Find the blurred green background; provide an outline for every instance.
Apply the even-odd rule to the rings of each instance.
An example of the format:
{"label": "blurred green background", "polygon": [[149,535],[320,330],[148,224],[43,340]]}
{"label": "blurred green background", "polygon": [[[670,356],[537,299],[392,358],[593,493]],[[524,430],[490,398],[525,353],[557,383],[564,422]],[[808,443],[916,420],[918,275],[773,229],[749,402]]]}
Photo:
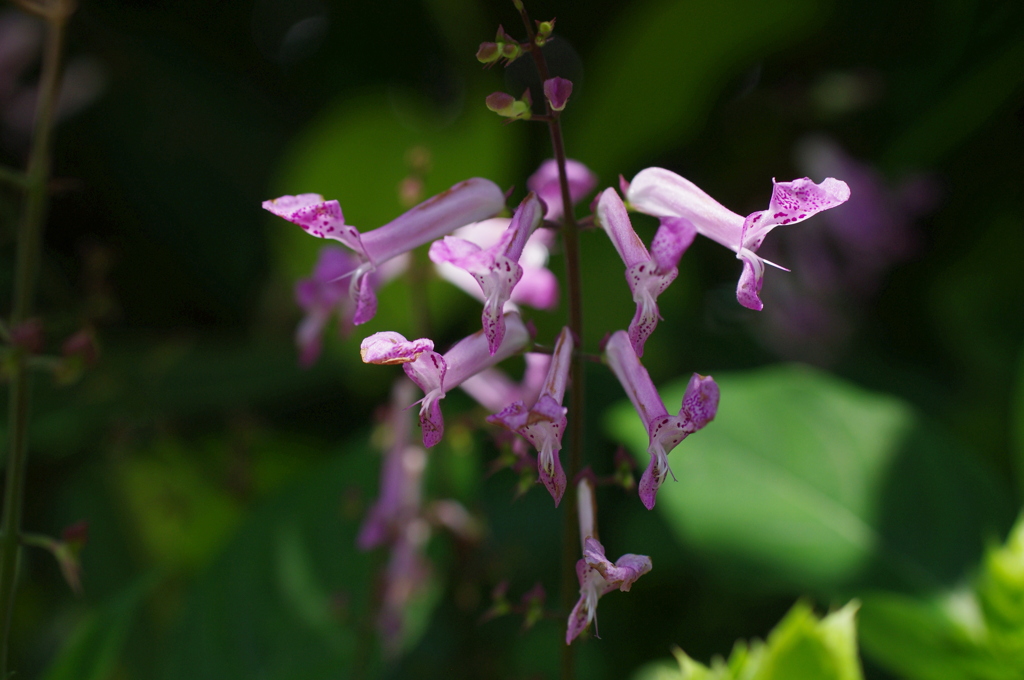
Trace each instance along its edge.
{"label": "blurred green background", "polygon": [[[484,538],[472,544],[439,533],[430,541],[431,583],[413,609],[400,657],[381,658],[370,611],[384,552],[358,553],[353,536],[376,490],[380,458],[371,426],[398,370],[359,364],[357,342],[379,329],[413,333],[410,290],[398,281],[383,289],[378,317],[344,341],[331,334],[320,362],[299,370],[292,335],[301,314],[292,299],[293,282],[311,270],[321,243],[259,209],[262,199],[311,191],[341,200],[347,222],[368,230],[402,213],[398,190],[414,147],[428,151],[427,195],[469,176],[485,176],[523,196],[526,178],[549,153],[542,125],[504,124],[482,106],[487,92],[523,90],[524,68],[482,70],[472,55],[501,22],[516,37],[522,30],[511,3],[438,0],[363,3],[316,0],[85,0],[70,24],[68,58],[91,64],[94,98],[57,127],[53,197],[38,304],[51,350],[83,324],[96,327],[102,360],[72,387],[37,378],[25,527],[54,534],[80,518],[90,521],[80,598],[70,592],[48,554],[26,552],[12,640],[19,677],[120,678],[555,677],[565,618],[552,618],[525,632],[514,615],[481,624],[493,587],[507,579],[513,600],[540,581],[556,606],[561,515],[539,485],[517,500],[514,473],[487,473],[498,452],[468,396],[453,392],[445,402],[449,437],[429,455],[428,496],[457,499],[486,522]],[[861,597],[862,645],[868,677],[1017,677],[1012,661],[992,672],[940,664],[939,675],[914,676],[911,654],[960,654],[970,643],[933,632],[892,651],[893,630],[909,630],[907,608],[945,601],[974,581],[984,546],[1002,543],[1020,507],[1024,470],[1024,309],[1018,289],[1024,207],[1024,5],[1015,1],[888,2],[597,0],[587,3],[530,2],[535,19],[558,18],[551,64],[576,84],[563,120],[568,153],[599,173],[602,188],[653,164],[675,170],[741,215],[766,208],[772,180],[829,174],[851,182],[851,205],[769,235],[763,254],[795,271],[768,271],[761,314],[739,307],[733,295],[740,265],[728,251],[700,238],[682,259],[679,278],[659,300],[663,318],[643,360],[672,407],[691,371],[714,375],[723,388],[720,418],[671,454],[674,473],[652,513],[620,488],[599,489],[600,532],[609,555],[648,553],[655,567],[628,595],[610,594],[600,604],[601,638],[580,642],[580,676],[621,679],[677,644],[698,661],[729,652],[736,638],[764,636],[801,595],[825,609]],[[602,232],[584,233],[586,350],[629,322],[633,309],[617,257]],[[619,441],[642,453],[645,436],[609,371],[588,367],[587,459],[598,474],[609,474]],[[479,303],[439,282],[427,290],[436,343],[443,348],[479,326]],[[0,190],[0,293],[11,291],[17,194]],[[0,161],[21,168],[28,139],[5,112]],[[560,311],[531,314],[543,340],[553,338],[565,316]],[[656,221],[637,216],[634,227],[649,242]],[[937,604],[930,622],[958,619]]]}

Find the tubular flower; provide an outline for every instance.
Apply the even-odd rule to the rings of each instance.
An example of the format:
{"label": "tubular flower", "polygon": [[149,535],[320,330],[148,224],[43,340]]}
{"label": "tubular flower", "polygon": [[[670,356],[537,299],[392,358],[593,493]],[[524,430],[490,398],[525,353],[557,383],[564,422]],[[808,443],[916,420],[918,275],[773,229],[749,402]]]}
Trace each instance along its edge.
{"label": "tubular flower", "polygon": [[505,303],[511,298],[513,290],[523,276],[523,267],[518,263],[528,239],[542,220],[543,203],[531,192],[519,206],[505,232],[497,243],[485,249],[474,243],[460,238],[449,236],[432,244],[428,255],[434,263],[449,263],[465,270],[475,278],[485,297],[482,322],[490,353],[494,354],[501,344],[505,331],[503,311]]}
{"label": "tubular flower", "polygon": [[500,412],[488,418],[488,422],[500,425],[525,437],[538,451],[538,475],[558,506],[566,487],[566,477],[559,458],[562,437],[567,423],[566,414],[567,410],[562,404],[567,383],[574,343],[569,328],[565,327],[558,337],[547,374],[539,397],[529,408],[523,400],[515,401]]}
{"label": "tubular flower", "polygon": [[570,644],[594,620],[596,629],[596,611],[599,598],[616,589],[627,592],[638,578],[652,569],[652,562],[648,556],[629,554],[623,555],[613,564],[606,558],[604,547],[595,537],[587,537],[582,557],[577,563],[576,568],[580,589],[580,598],[569,616],[565,643]]}
{"label": "tubular flower", "polygon": [[850,190],[846,183],[830,177],[817,185],[807,177],[781,183],[773,181],[774,187],[768,209],[752,213],[744,218],[721,205],[688,180],[670,171],[659,168],[647,168],[639,173],[629,185],[626,194],[628,202],[638,211],[658,217],[662,220],[684,218],[692,222],[698,232],[735,252],[744,265],[737,289],[737,299],[743,306],[759,311],[764,306],[758,296],[762,285],[766,261],[755,254],[768,232],[777,226],[799,222],[821,211],[840,205],[850,198]]}
{"label": "tubular flower", "polygon": [[401,363],[408,377],[424,391],[419,417],[423,435],[423,446],[430,448],[439,442],[443,434],[444,424],[439,402],[446,396],[446,391],[458,386],[470,377],[521,351],[530,341],[529,333],[517,312],[505,313],[506,332],[502,343],[492,355],[482,330],[457,342],[444,356],[427,348],[433,344],[427,339],[408,341],[398,333],[390,332],[378,333],[363,340],[361,348],[365,362],[386,364]]}
{"label": "tubular flower", "polygon": [[504,195],[497,185],[487,179],[471,178],[422,203],[380,228],[361,233],[355,227],[346,224],[338,200],[325,201],[320,194],[305,194],[283,197],[263,202],[263,208],[301,227],[315,237],[337,240],[352,250],[358,258],[358,265],[344,275],[352,277],[349,286],[349,294],[355,305],[354,322],[357,326],[368,321],[375,315],[377,302],[370,274],[384,263],[421,245],[437,239],[461,226],[490,217],[501,210],[504,205]]}
{"label": "tubular flower", "polygon": [[650,254],[632,228],[625,206],[614,188],[608,188],[598,197],[597,217],[601,226],[607,233],[626,266],[626,278],[636,304],[636,311],[628,329],[629,339],[637,356],[642,356],[645,342],[656,327],[660,317],[656,299],[678,275],[678,262],[695,237],[696,229],[691,221],[682,217],[663,218],[652,242]]}
{"label": "tubular flower", "polygon": [[716,414],[719,401],[719,388],[711,377],[693,374],[684,395],[679,413],[675,417],[669,414],[646,370],[635,353],[625,332],[617,330],[608,341],[605,352],[608,363],[632,402],[648,432],[650,462],[640,481],[639,496],[647,509],[654,508],[657,491],[669,472],[667,454],[689,435],[704,427]]}
{"label": "tubular flower", "polygon": [[[522,278],[513,289],[509,302],[505,304],[505,311],[517,311],[514,305],[523,305],[539,309],[551,309],[557,305],[559,292],[557,277],[547,268],[552,232],[544,229],[537,229],[528,238],[518,263],[523,269]],[[498,243],[506,232],[511,222],[510,218],[493,218],[461,227],[454,232],[451,236],[473,243],[485,251]],[[435,263],[435,268],[439,275],[482,302],[486,299],[476,278],[463,268],[445,261]]]}
{"label": "tubular flower", "polygon": [[[527,187],[541,198],[547,207],[545,218],[550,221],[557,221],[563,217],[563,205],[557,163],[555,159],[548,159],[527,179]],[[597,185],[598,177],[582,163],[572,159],[566,159],[566,172],[571,202],[574,206],[593,190]]]}

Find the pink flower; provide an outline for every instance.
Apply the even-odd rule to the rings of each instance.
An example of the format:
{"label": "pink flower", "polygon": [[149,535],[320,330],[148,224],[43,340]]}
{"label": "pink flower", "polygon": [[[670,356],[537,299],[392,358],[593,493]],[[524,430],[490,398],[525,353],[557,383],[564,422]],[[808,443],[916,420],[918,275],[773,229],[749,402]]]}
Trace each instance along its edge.
{"label": "pink flower", "polygon": [[337,240],[351,249],[358,259],[358,265],[344,276],[351,276],[348,293],[355,304],[353,322],[357,325],[365,323],[375,315],[377,302],[370,274],[386,262],[419,246],[439,238],[459,227],[488,217],[500,211],[504,205],[504,195],[497,185],[487,179],[473,178],[462,182],[422,203],[380,228],[361,233],[354,227],[345,223],[338,200],[325,201],[319,194],[303,194],[296,196],[286,196],[263,202],[263,208],[302,227],[307,232],[316,237]]}
{"label": "pink flower", "polygon": [[487,338],[489,351],[494,354],[501,343],[504,333],[504,305],[510,300],[513,290],[523,276],[524,271],[519,261],[527,241],[542,219],[542,202],[531,192],[519,206],[507,228],[498,242],[485,249],[474,243],[458,237],[448,236],[432,244],[428,255],[434,263],[449,263],[464,270],[473,276],[482,290],[485,301],[482,316],[482,325]]}
{"label": "pink flower", "polygon": [[507,330],[497,352],[491,353],[484,332],[480,331],[464,338],[443,355],[428,349],[434,345],[429,339],[408,341],[398,333],[390,332],[378,333],[363,340],[361,348],[365,361],[368,357],[375,360],[367,362],[385,364],[402,363],[406,373],[426,394],[421,401],[420,418],[424,446],[430,448],[439,442],[443,434],[444,424],[439,402],[445,397],[447,391],[458,386],[471,377],[523,350],[530,341],[530,335],[518,313],[505,313],[504,324]]}
{"label": "pink flower", "polygon": [[499,413],[488,418],[488,422],[500,425],[525,437],[538,451],[538,475],[553,498],[557,507],[565,491],[566,479],[559,457],[562,437],[567,423],[566,414],[567,410],[562,404],[567,383],[574,343],[569,328],[565,327],[558,337],[542,390],[537,400],[528,407],[525,401],[519,400],[510,404]]}
{"label": "pink flower", "polygon": [[664,218],[652,242],[653,255],[648,251],[631,226],[625,207],[614,188],[608,188],[599,196],[597,208],[597,219],[608,235],[626,266],[626,278],[636,304],[636,311],[628,329],[630,341],[637,356],[642,356],[646,340],[657,326],[660,316],[656,299],[678,275],[678,263],[682,255],[692,242],[696,234],[695,226],[687,218]]}
{"label": "pink flower", "polygon": [[639,485],[639,496],[647,509],[654,508],[657,491],[670,470],[666,455],[689,435],[702,428],[716,416],[719,400],[719,388],[711,377],[693,374],[683,398],[680,412],[675,417],[669,414],[648,373],[633,350],[626,332],[618,331],[611,336],[606,346],[605,354],[609,365],[630,398],[649,434],[648,454],[652,457]]}
{"label": "pink flower", "polygon": [[666,220],[684,218],[693,224],[697,232],[736,252],[744,267],[737,288],[737,299],[745,307],[759,311],[763,306],[759,297],[766,261],[755,254],[767,234],[777,226],[799,222],[819,212],[839,205],[849,199],[850,191],[846,183],[830,177],[818,185],[807,178],[780,183],[773,181],[774,187],[768,210],[753,212],[745,218],[725,208],[688,180],[670,171],[660,168],[647,168],[639,173],[628,186],[626,193],[628,201],[635,210]]}
{"label": "pink flower", "polygon": [[631,554],[622,555],[613,565],[606,557],[604,547],[596,538],[588,537],[585,541],[583,556],[577,563],[576,568],[580,589],[580,598],[569,616],[565,643],[570,644],[594,620],[596,629],[596,612],[598,601],[602,596],[614,590],[628,592],[633,584],[638,578],[652,569],[652,561],[648,556]]}

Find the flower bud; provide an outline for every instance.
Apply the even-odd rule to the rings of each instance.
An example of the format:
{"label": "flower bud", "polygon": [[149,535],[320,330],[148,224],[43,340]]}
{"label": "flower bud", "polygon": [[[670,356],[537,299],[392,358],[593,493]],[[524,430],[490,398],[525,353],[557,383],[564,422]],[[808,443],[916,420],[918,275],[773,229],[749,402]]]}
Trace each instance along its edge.
{"label": "flower bud", "polygon": [[549,21],[537,22],[537,29],[535,39],[535,44],[538,46],[543,46],[550,38],[553,32],[555,23],[555,18]]}
{"label": "flower bud", "polygon": [[484,64],[492,64],[497,61],[502,57],[501,50],[496,42],[482,42],[476,54],[477,60]]}
{"label": "flower bud", "polygon": [[532,116],[532,99],[528,89],[521,99],[517,100],[507,93],[501,92],[495,92],[488,96],[485,101],[487,108],[501,116],[516,120],[518,119],[527,120]]}
{"label": "flower bud", "polygon": [[543,88],[545,96],[553,111],[560,111],[564,110],[573,87],[572,81],[559,77],[555,77],[544,81]]}

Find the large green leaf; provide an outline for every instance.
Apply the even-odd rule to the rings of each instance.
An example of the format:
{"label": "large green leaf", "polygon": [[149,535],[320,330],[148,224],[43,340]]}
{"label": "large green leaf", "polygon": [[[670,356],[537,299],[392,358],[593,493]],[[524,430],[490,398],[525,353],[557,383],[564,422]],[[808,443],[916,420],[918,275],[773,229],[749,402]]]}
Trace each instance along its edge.
{"label": "large green leaf", "polygon": [[600,43],[604,48],[594,55],[588,73],[585,99],[580,98],[580,120],[567,119],[568,139],[578,155],[603,177],[615,177],[632,159],[645,156],[686,140],[698,132],[715,99],[730,76],[765,54],[792,41],[820,19],[822,3],[811,0],[788,0],[770,3],[742,0],[714,2],[660,0],[632,6],[607,24],[611,33]]}
{"label": "large green leaf", "polygon": [[[838,594],[865,583],[929,589],[957,578],[981,551],[982,540],[1008,526],[1011,514],[1003,489],[930,426],[926,432],[909,406],[894,397],[871,393],[821,373],[798,366],[779,366],[748,373],[717,376],[723,398],[716,420],[681,444],[669,459],[678,482],[668,481],[660,489],[656,507],[682,542],[721,562],[722,568],[787,591]],[[609,412],[609,428],[646,463],[647,436],[631,406],[626,402]],[[681,382],[665,388],[666,404],[679,405],[686,384]]]}

